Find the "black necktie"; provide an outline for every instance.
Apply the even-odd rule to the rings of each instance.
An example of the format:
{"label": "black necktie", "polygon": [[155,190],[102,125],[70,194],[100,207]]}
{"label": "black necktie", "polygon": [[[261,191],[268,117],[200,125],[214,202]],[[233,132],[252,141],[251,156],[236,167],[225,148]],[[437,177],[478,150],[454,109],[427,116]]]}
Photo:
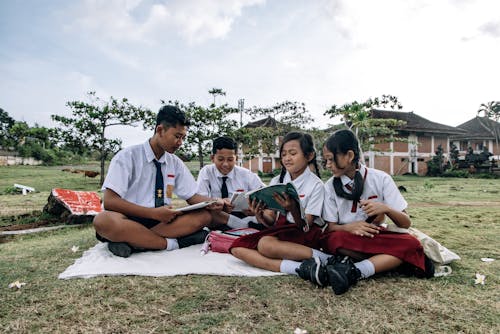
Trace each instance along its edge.
{"label": "black necktie", "polygon": [[164,188],[163,175],[161,169],[161,163],[156,160],[153,160],[154,163],[156,167],[156,178],[154,195],[155,201],[155,207],[160,207],[164,205]]}
{"label": "black necktie", "polygon": [[222,198],[227,198],[229,197],[228,192],[226,181],[228,177],[227,176],[223,176],[222,178],[221,195]]}

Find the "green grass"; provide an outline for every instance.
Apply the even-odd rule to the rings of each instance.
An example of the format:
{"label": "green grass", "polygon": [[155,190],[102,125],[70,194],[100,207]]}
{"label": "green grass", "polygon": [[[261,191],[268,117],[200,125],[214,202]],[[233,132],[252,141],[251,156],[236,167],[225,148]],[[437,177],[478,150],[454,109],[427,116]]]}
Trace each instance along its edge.
{"label": "green grass", "polygon": [[[363,281],[342,296],[334,296],[330,289],[318,289],[295,277],[270,277],[250,278],[189,275],[176,277],[101,277],[88,279],[58,280],[57,276],[82,255],[83,251],[96,244],[93,229],[89,226],[14,237],[10,242],[0,244],[0,332],[119,333],[292,333],[297,326],[311,333],[500,333],[500,241],[500,196],[494,192],[500,188],[500,180],[450,179],[407,177],[397,177],[397,184],[405,186],[408,191],[404,194],[409,203],[413,225],[460,255],[462,259],[452,264],[453,272],[451,276],[426,280],[387,275]],[[41,171],[34,173],[31,168],[26,168],[31,174],[30,179],[46,192],[63,177],[68,186],[81,185],[81,189],[92,190],[76,178],[60,175],[57,168],[41,167]],[[474,276],[476,272],[486,275],[486,285],[474,285]],[[28,283],[20,289],[8,289],[8,284],[17,280]],[[497,259],[493,264],[480,261],[480,257],[491,257]],[[8,195],[20,199],[11,203],[14,207],[25,197],[32,196]],[[5,170],[0,168],[0,190],[4,182]],[[74,244],[81,249],[75,253],[70,250]],[[43,175],[44,180],[38,180],[38,175]]]}

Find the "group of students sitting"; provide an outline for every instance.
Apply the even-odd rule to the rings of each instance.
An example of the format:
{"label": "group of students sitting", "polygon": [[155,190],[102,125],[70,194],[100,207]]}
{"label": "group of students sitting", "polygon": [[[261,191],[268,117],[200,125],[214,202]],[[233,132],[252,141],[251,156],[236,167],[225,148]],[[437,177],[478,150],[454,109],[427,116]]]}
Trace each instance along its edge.
{"label": "group of students sitting", "polygon": [[[153,137],[144,143],[126,148],[117,153],[111,161],[103,186],[103,205],[105,210],[94,218],[95,235],[100,241],[108,242],[109,251],[118,256],[127,257],[134,252],[165,249],[172,250],[204,242],[207,233],[206,229],[226,229],[254,227],[261,231],[237,238],[230,248],[231,254],[251,265],[268,270],[296,275],[319,286],[331,286],[335,294],[342,294],[358,281],[378,273],[403,268],[419,277],[432,277],[434,271],[431,261],[425,257],[422,245],[412,235],[386,232],[380,225],[388,216],[397,227],[408,228],[411,222],[406,210],[407,204],[391,177],[384,172],[367,167],[360,163],[359,145],[356,136],[350,130],[338,130],[329,137],[323,147],[322,156],[333,176],[325,183],[320,179],[313,139],[308,133],[290,132],[283,139],[279,150],[282,172],[270,181],[270,185],[291,182],[297,190],[300,204],[285,194],[275,194],[274,199],[287,211],[286,215],[269,209],[261,202],[251,201],[246,212],[232,212],[231,195],[237,192],[245,192],[265,186],[259,177],[247,169],[237,166],[237,144],[229,137],[219,137],[213,141],[211,159],[213,163],[202,168],[196,181],[185,165],[174,153],[182,145],[190,124],[184,113],[175,106],[163,106],[159,111]],[[184,213],[171,208],[173,194],[191,204],[207,201],[215,201],[206,208]],[[299,205],[304,209],[302,214]]]}

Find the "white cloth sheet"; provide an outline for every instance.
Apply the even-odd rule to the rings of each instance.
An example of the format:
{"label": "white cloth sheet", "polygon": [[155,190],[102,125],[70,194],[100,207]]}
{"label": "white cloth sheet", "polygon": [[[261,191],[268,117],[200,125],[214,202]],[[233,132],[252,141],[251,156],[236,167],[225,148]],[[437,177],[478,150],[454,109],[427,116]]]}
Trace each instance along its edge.
{"label": "white cloth sheet", "polygon": [[209,251],[205,256],[200,254],[201,245],[195,245],[182,249],[171,251],[167,250],[135,253],[128,258],[123,258],[115,256],[108,250],[107,243],[98,243],[97,245],[84,252],[83,255],[58,276],[59,279],[86,278],[101,276],[133,275],[144,276],[170,276],[194,274],[228,276],[265,276],[282,275],[278,273],[255,268],[228,254],[217,253]]}

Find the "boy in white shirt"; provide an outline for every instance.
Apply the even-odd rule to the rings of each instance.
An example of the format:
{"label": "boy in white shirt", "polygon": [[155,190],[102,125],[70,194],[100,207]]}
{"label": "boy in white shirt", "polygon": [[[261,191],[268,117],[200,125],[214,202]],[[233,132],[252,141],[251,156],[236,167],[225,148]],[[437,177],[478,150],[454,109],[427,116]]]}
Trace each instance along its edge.
{"label": "boy in white shirt", "polygon": [[203,242],[207,232],[201,230],[212,223],[212,213],[220,212],[223,206],[223,201],[219,199],[216,203],[205,209],[183,213],[172,209],[171,205],[172,193],[192,204],[212,199],[196,193],[196,183],[191,173],[184,164],[174,153],[183,143],[190,123],[183,111],[174,106],[163,106],[158,113],[154,135],[146,143],[125,148],[116,154],[111,161],[102,189],[104,210],[95,217],[93,222],[96,232],[96,237],[101,241],[107,241],[109,250],[117,256],[128,257],[134,251],[145,250],[176,249]]}
{"label": "boy in white shirt", "polygon": [[232,212],[233,208],[231,201],[233,194],[238,193],[242,193],[266,186],[256,174],[245,168],[236,166],[237,158],[237,144],[231,137],[222,136],[213,140],[211,159],[213,163],[202,168],[199,173],[197,181],[198,185],[198,194],[210,197],[219,197],[223,199],[225,212],[231,213],[230,217],[220,216],[221,221],[227,221],[228,227],[235,228],[248,227],[248,220],[241,220],[236,218],[243,218],[253,214],[249,209],[242,212]]}

